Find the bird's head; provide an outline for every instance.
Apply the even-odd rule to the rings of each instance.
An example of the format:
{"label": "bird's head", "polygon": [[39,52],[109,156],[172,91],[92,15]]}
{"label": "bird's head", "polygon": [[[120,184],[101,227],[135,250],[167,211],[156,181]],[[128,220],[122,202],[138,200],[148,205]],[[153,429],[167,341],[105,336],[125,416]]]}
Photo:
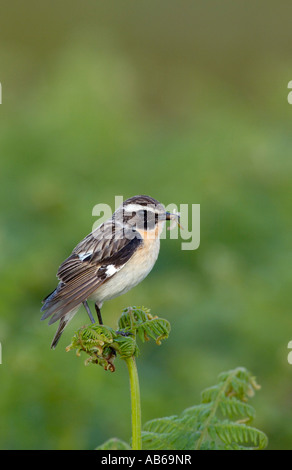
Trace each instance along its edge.
{"label": "bird's head", "polygon": [[124,201],[122,205],[118,208],[114,215],[115,219],[119,218],[122,223],[135,229],[142,233],[143,231],[143,237],[155,238],[161,234],[164,224],[166,220],[174,220],[179,221],[179,214],[173,214],[165,210],[164,205],[152,197],[144,195],[137,195],[139,196],[134,196]]}

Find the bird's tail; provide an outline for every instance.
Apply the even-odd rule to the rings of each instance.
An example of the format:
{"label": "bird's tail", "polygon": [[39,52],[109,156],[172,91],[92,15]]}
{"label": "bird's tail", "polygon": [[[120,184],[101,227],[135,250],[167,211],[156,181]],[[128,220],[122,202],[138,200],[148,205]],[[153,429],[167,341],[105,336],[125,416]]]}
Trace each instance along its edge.
{"label": "bird's tail", "polygon": [[74,316],[77,312],[79,308],[79,307],[80,306],[76,307],[72,310],[65,314],[60,320],[58,328],[51,344],[51,348],[54,349],[55,349],[65,328],[68,323]]}
{"label": "bird's tail", "polygon": [[49,321],[49,325],[59,320],[59,325],[56,333],[54,337],[51,346],[52,350],[55,348],[67,324],[73,317],[75,315],[81,304],[81,301],[69,302],[67,298],[62,296],[63,283],[61,281],[55,290],[44,299],[43,300],[43,305],[40,311],[44,312],[40,320],[44,320],[51,316]]}

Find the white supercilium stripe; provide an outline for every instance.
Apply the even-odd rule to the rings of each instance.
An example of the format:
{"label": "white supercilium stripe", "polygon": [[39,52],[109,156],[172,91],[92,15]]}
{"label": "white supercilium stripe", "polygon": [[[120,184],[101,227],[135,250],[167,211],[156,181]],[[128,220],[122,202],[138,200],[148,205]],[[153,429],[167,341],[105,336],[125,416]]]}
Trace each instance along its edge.
{"label": "white supercilium stripe", "polygon": [[143,206],[139,204],[127,204],[127,205],[123,207],[124,211],[129,212],[133,212],[141,210],[148,210],[151,212],[155,212],[155,208],[152,206],[151,205]]}

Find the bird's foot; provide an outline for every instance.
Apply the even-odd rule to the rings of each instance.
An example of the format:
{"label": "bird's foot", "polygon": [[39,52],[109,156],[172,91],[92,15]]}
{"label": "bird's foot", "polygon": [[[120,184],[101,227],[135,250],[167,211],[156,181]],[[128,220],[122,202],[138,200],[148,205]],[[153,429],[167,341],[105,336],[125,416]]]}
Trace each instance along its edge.
{"label": "bird's foot", "polygon": [[116,330],[115,333],[125,337],[132,335],[134,334],[131,332],[119,330]]}

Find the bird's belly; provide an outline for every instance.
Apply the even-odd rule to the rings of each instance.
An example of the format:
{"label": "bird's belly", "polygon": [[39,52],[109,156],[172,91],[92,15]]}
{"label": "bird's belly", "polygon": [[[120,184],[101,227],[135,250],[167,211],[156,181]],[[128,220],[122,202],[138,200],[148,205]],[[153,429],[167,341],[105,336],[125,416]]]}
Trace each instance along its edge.
{"label": "bird's belly", "polygon": [[119,296],[125,293],[138,284],[147,276],[153,267],[157,259],[160,245],[159,240],[158,239],[147,242],[142,249],[138,249],[137,251],[124,267],[111,278],[102,285],[91,295],[90,300],[101,303]]}

